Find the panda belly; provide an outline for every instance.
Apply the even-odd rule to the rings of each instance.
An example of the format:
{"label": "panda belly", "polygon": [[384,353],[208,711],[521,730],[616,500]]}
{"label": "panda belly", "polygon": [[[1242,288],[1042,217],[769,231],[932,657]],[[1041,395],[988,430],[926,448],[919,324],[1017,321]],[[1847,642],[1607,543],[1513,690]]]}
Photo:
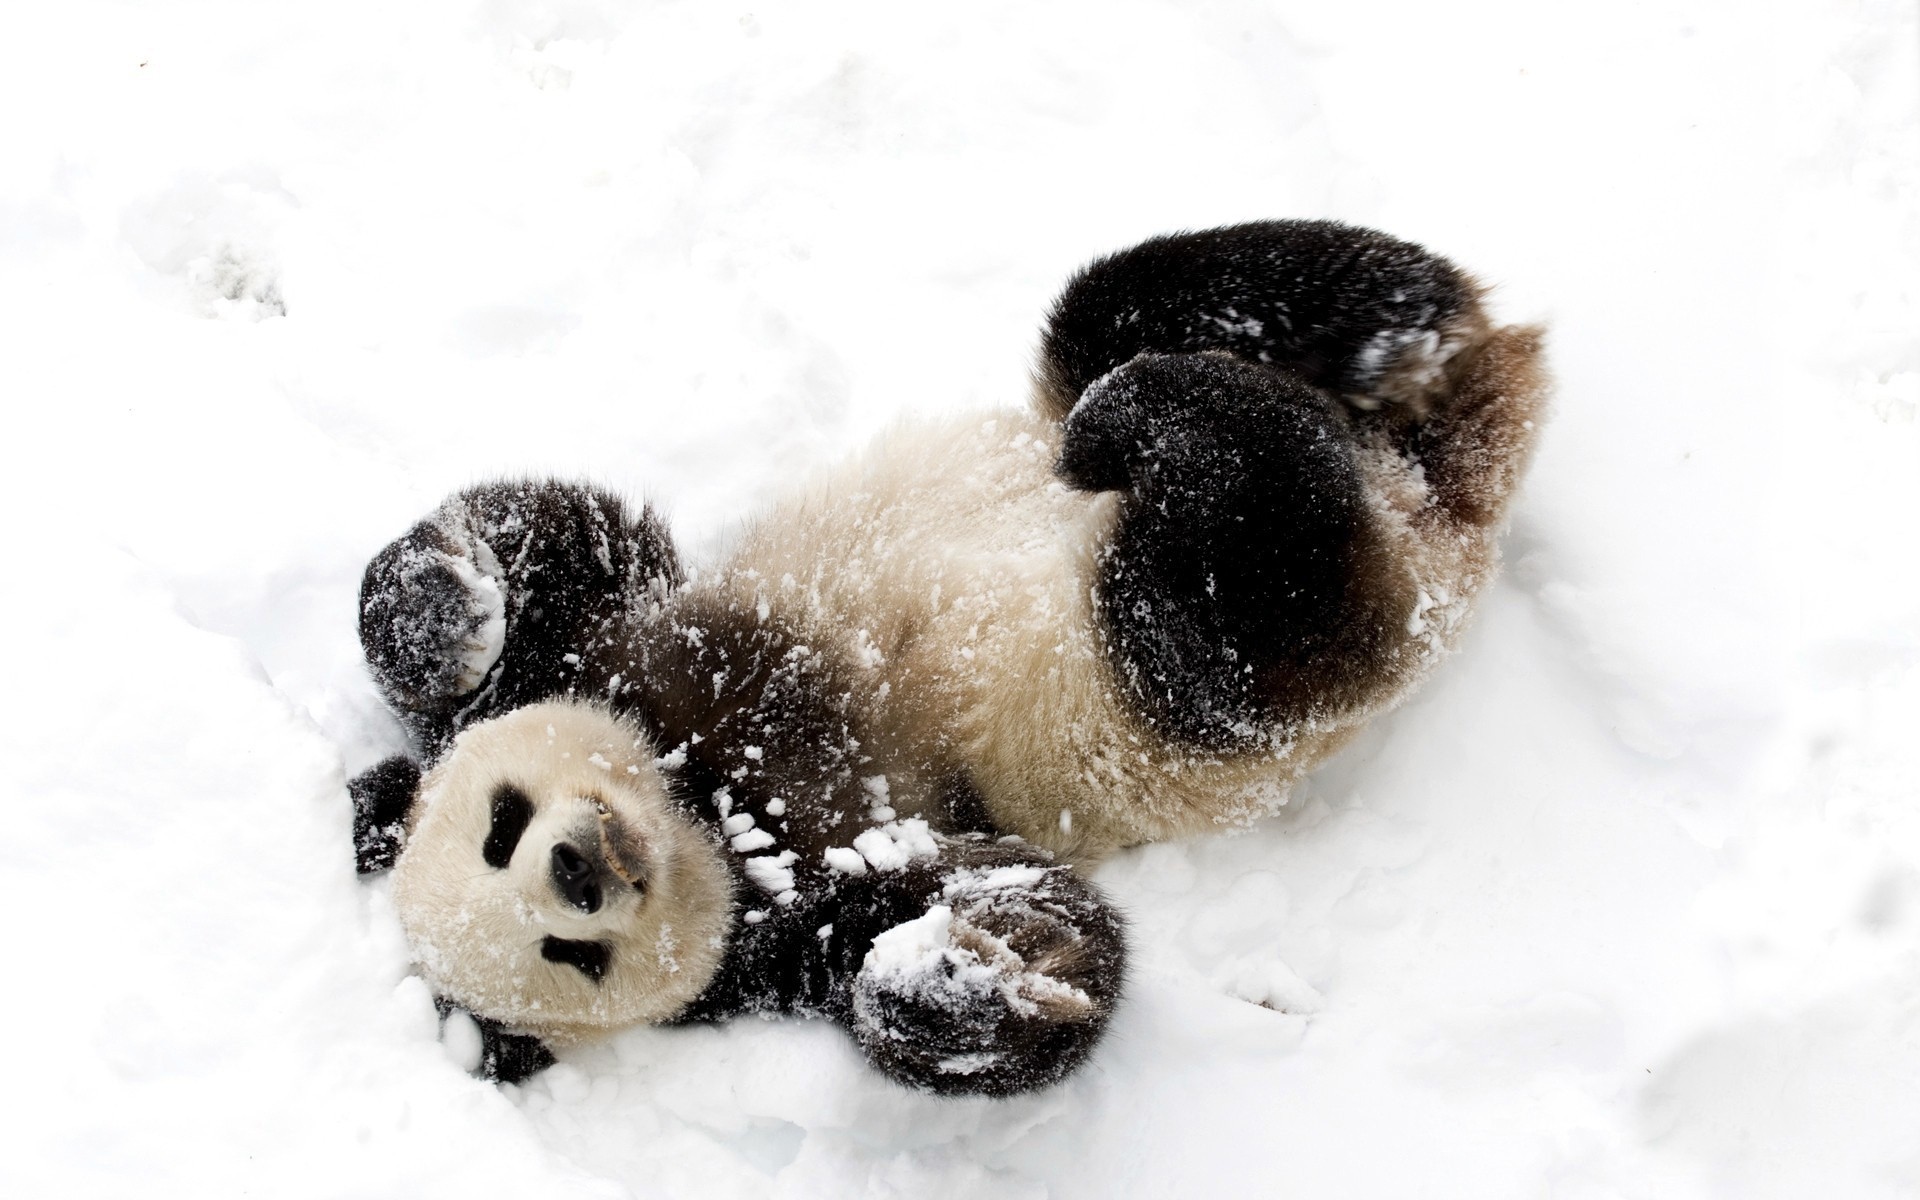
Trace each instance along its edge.
{"label": "panda belly", "polygon": [[1120,686],[1097,625],[1091,596],[1096,554],[1116,518],[1118,496],[1075,492],[1054,478],[1058,426],[1035,415],[1009,410],[895,428],[857,459],[786,500],[753,525],[712,583],[731,591],[735,605],[796,622],[858,664],[871,689],[859,698],[892,802],[905,815],[927,808],[950,778],[962,775],[996,826],[1078,861],[1095,860],[1117,848],[1242,823],[1279,807],[1300,767],[1344,740],[1346,729],[1303,730],[1256,753],[1214,754],[1171,745],[1142,720]]}

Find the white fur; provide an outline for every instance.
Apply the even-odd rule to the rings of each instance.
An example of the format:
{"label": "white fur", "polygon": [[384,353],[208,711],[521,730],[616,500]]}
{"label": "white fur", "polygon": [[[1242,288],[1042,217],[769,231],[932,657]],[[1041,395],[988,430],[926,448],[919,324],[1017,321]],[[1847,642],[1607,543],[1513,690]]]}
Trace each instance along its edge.
{"label": "white fur", "polygon": [[[733,921],[729,876],[720,854],[704,833],[673,809],[655,765],[655,751],[638,731],[592,707],[544,702],[466,729],[423,782],[415,826],[394,872],[394,899],[420,969],[437,989],[463,1006],[550,1040],[564,1043],[598,1031],[667,1019],[699,995],[718,968]],[[600,911],[587,915],[565,903],[549,885],[547,853],[556,842],[598,819],[598,804],[605,804],[639,839],[645,864],[644,890],[611,889]],[[488,866],[480,855],[490,827],[492,794],[503,781],[515,784],[534,802],[535,814],[505,870]],[[571,965],[543,960],[540,946],[548,936],[613,944],[608,972],[597,984]]]}
{"label": "white fur", "polygon": [[[942,773],[963,768],[999,827],[1075,860],[1094,861],[1117,848],[1242,824],[1283,806],[1292,783],[1405,693],[1456,640],[1468,602],[1493,572],[1499,520],[1455,522],[1435,506],[1419,470],[1385,446],[1360,445],[1358,455],[1370,516],[1400,579],[1407,611],[1406,642],[1371,687],[1349,703],[1268,733],[1256,751],[1214,754],[1175,747],[1149,729],[1123,691],[1099,637],[1093,606],[1096,553],[1116,518],[1116,496],[1071,492],[1052,475],[1060,429],[1043,416],[1012,410],[895,428],[859,457],[811,484],[751,525],[724,565],[695,586],[725,589],[740,610],[779,614],[844,652],[870,679],[860,693],[896,805],[904,815],[923,810]],[[1512,429],[1540,403],[1540,377],[1519,370],[1484,386],[1511,388]],[[1531,423],[1499,461],[1488,463],[1500,515],[1531,438]]]}

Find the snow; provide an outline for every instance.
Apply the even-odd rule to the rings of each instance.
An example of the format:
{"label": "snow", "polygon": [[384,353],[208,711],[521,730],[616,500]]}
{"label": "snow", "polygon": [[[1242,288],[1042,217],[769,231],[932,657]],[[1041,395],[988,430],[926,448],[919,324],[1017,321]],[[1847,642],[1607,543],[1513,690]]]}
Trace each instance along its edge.
{"label": "snow", "polygon": [[1047,869],[1033,866],[1019,866],[982,869],[964,869],[950,874],[943,883],[943,895],[950,899],[962,894],[988,893],[1010,888],[1031,889],[1046,877]]}
{"label": "snow", "polygon": [[953,913],[950,905],[932,905],[921,917],[898,924],[875,937],[863,963],[863,971],[875,975],[904,975],[918,977],[933,973],[949,945]]}
{"label": "snow", "polygon": [[879,871],[898,870],[917,858],[932,857],[938,853],[938,847],[926,821],[917,817],[904,820],[892,821],[867,829],[853,839],[853,847],[871,867]]}
{"label": "snow", "polygon": [[774,844],[776,839],[772,833],[762,829],[754,829],[731,837],[730,843],[735,852],[746,853],[765,848]]}
{"label": "snow", "polygon": [[[775,896],[776,902],[784,906],[791,904],[795,881],[791,865],[798,859],[795,851],[787,850],[774,854],[745,858],[743,865],[751,881],[762,890]],[[733,839],[734,850],[741,852],[773,843],[770,836],[759,842],[743,845],[743,839],[750,835],[742,835]]]}
{"label": "snow", "polygon": [[[462,695],[480,686],[504,649],[507,625],[506,599],[492,570],[497,570],[497,563],[485,572],[463,555],[441,554],[440,558],[452,569],[467,593],[483,606],[485,615],[475,631],[474,640],[464,647],[466,651],[461,660],[463,667],[459,683]],[[474,549],[476,556],[493,557],[483,542],[476,542]]]}
{"label": "snow", "polygon": [[[864,958],[854,994],[856,1011],[864,1014],[876,993],[915,997],[936,1008],[957,1013],[979,1009],[982,996],[997,993],[1015,1010],[1033,1014],[1041,1003],[1072,1005],[1083,1010],[1090,1002],[1085,992],[1045,973],[1025,970],[1023,961],[1003,941],[963,918],[948,904],[934,904],[921,916],[899,924],[877,935]],[[995,1064],[998,1054],[985,1052],[942,1059],[938,1069],[949,1074],[972,1074]]]}
{"label": "snow", "polygon": [[[14,5],[0,78],[0,281],[12,708],[0,731],[9,803],[0,879],[16,960],[3,1000],[15,1109],[0,1167],[5,1195],[786,1196],[1898,1197],[1920,1193],[1920,803],[1920,589],[1910,521],[1919,508],[1920,20],[1904,0],[1609,4],[1117,0],[931,7],[829,0],[797,10],[598,0]],[[837,1029],[800,1020],[636,1031],[586,1047],[520,1089],[470,1080],[471,1031],[440,1031],[385,894],[352,876],[345,779],[400,745],[358,662],[353,601],[365,559],[454,488],[498,473],[563,471],[660,501],[695,558],[756,503],[905,415],[1018,402],[1042,310],[1075,265],[1155,232],[1268,216],[1337,216],[1426,242],[1493,282],[1503,317],[1550,322],[1558,400],[1494,586],[1454,660],[1249,834],[1125,852],[1097,876],[1131,917],[1136,968],[1126,1003],[1090,1066],[1056,1090],[1011,1101],[930,1101],[880,1080]]]}
{"label": "snow", "polygon": [[867,870],[866,862],[860,852],[848,847],[830,847],[823,851],[823,860],[829,868],[838,873],[856,876],[864,875]]}

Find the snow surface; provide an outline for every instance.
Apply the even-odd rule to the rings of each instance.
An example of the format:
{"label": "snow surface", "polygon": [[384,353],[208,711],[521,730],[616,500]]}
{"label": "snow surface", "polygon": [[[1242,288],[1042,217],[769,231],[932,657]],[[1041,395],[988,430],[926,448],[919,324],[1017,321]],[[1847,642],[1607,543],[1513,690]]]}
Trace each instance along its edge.
{"label": "snow surface", "polygon": [[[1895,0],[1621,2],[1225,0],[907,5],[870,0],[760,7],[591,0],[114,4],[68,0],[9,7],[0,73],[0,307],[9,690],[0,902],[13,915],[3,999],[11,1102],[0,1170],[5,1196],[728,1196],[1895,1197],[1920,1193],[1920,591],[1912,525],[1920,506],[1920,21]],[[1558,404],[1508,545],[1509,568],[1452,662],[1269,822],[1248,835],[1126,853],[1098,876],[1133,916],[1138,975],[1101,1053],[1060,1089],[1010,1102],[929,1100],[881,1081],[837,1029],[796,1021],[625,1033],[514,1089],[470,1080],[471,1029],[441,1042],[384,891],[352,876],[344,779],[398,744],[359,663],[352,613],[363,561],[453,487],[506,471],[566,471],[658,499],[696,553],[760,500],[904,414],[1019,401],[1042,307],[1077,263],[1158,231],[1270,216],[1338,216],[1428,243],[1496,282],[1503,316],[1551,321]]]}

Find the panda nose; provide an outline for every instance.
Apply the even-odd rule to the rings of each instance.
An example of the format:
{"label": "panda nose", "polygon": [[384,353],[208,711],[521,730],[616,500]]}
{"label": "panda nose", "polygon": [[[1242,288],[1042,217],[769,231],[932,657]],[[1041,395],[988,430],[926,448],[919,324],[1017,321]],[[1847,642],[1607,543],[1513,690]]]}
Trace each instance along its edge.
{"label": "panda nose", "polygon": [[601,905],[602,895],[594,867],[588,858],[573,846],[564,843],[554,845],[551,855],[551,874],[556,887],[568,903],[588,914],[596,912]]}

